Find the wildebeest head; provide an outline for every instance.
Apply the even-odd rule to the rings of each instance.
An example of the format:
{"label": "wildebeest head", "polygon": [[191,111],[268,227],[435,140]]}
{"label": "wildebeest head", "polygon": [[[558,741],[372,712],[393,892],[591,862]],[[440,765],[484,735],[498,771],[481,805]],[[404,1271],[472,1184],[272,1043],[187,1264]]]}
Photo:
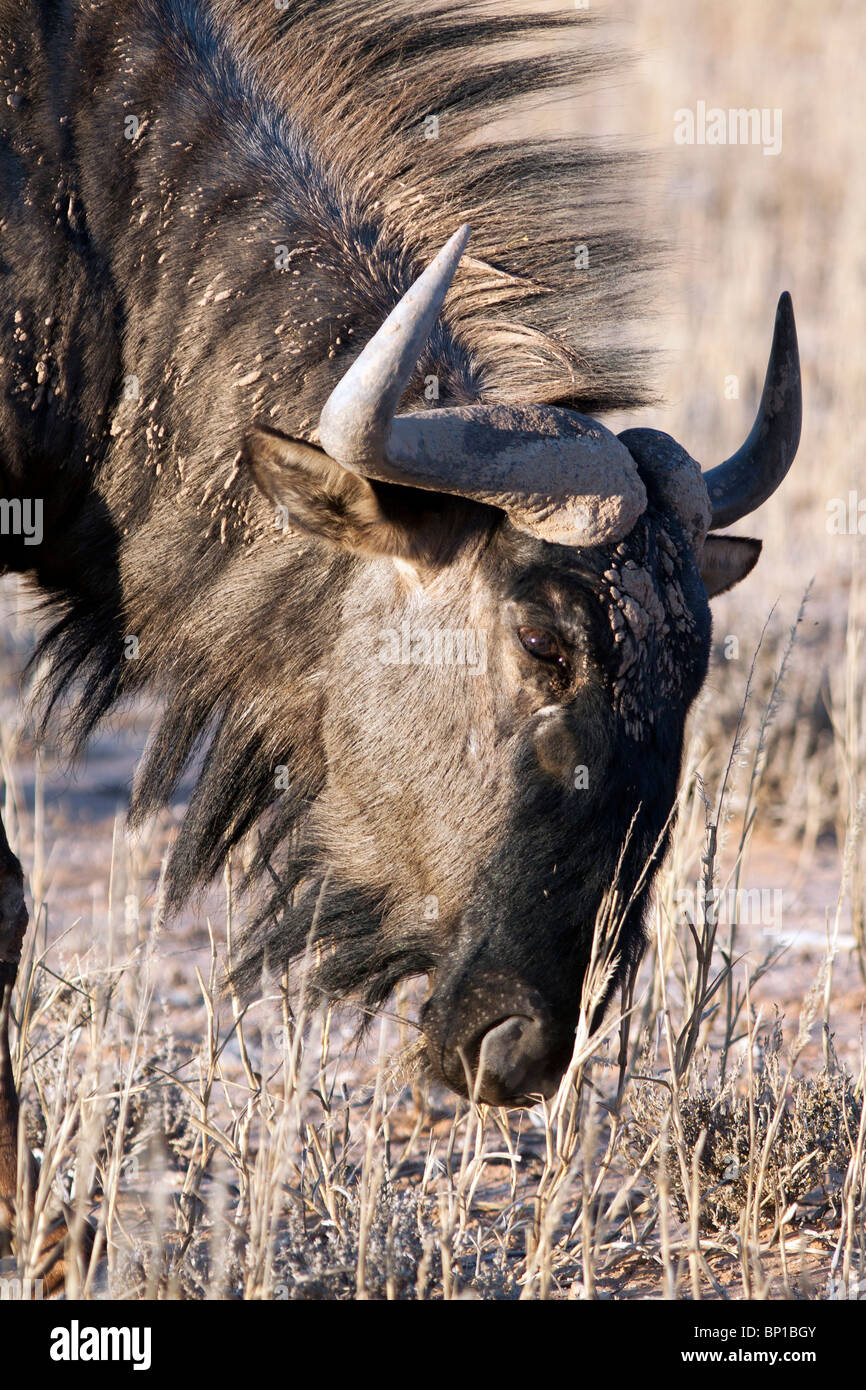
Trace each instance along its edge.
{"label": "wildebeest head", "polygon": [[642,428],[617,436],[581,414],[553,407],[468,406],[394,415],[440,310],[466,238],[463,228],[415,283],[334,390],[320,415],[319,446],[256,430],[246,451],[258,483],[293,524],[351,555],[341,624],[333,637],[321,725],[328,777],[307,824],[311,874],[296,886],[292,910],[307,937],[318,984],[335,995],[375,980],[379,998],[403,975],[427,972],[432,983],[422,1022],[431,1061],[451,1088],[495,1104],[518,1104],[554,1090],[570,1058],[597,910],[614,881],[622,907],[618,979],[640,950],[646,891],[664,850],[677,787],[685,718],[706,674],[710,637],[709,597],[738,582],[756,563],[761,542],[708,534],[759,506],[779,484],[797,451],[800,419],[799,369],[791,300],[781,297],[763,398],[754,428],[741,451],[706,475],[669,436]]}

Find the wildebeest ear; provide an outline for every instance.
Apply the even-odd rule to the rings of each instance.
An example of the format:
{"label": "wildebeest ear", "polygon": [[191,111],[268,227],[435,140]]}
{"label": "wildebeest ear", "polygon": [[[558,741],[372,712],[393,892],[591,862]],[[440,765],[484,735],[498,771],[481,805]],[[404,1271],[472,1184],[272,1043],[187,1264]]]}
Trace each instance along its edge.
{"label": "wildebeest ear", "polygon": [[244,458],[260,491],[281,511],[286,524],[343,548],[370,555],[405,557],[411,553],[411,541],[404,529],[384,515],[374,489],[367,480],[344,469],[320,448],[263,427],[255,427],[244,442]]}
{"label": "wildebeest ear", "polygon": [[728,590],[749,574],[756,564],[762,549],[762,541],[756,539],[731,536],[710,536],[706,539],[700,559],[700,570],[709,597],[711,598]]}

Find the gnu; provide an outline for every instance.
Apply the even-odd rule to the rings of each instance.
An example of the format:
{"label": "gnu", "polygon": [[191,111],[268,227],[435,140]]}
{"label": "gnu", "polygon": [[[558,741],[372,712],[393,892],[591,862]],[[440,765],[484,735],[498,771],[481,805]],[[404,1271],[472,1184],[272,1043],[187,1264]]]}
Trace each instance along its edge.
{"label": "gnu", "polygon": [[[560,86],[581,64],[560,38],[563,18],[420,7],[365,0],[249,5],[236,0],[5,0],[0,5],[2,200],[0,491],[9,516],[40,499],[42,540],[3,529],[0,565],[30,578],[54,616],[38,653],[49,671],[47,705],[66,697],[71,742],[78,748],[117,699],[150,687],[164,711],[133,785],[131,817],[139,821],[171,797],[193,758],[198,776],[169,866],[171,905],[214,876],[235,844],[255,834],[251,879],[266,883],[237,977],[243,989],[302,957],[315,990],[379,1005],[404,976],[430,977],[421,1022],[432,1068],[452,1089],[491,1104],[522,1105],[555,1089],[570,1055],[597,910],[615,879],[624,904],[614,987],[640,952],[647,891],[666,848],[687,713],[707,673],[711,599],[753,569],[761,542],[716,534],[763,503],[784,479],[799,441],[801,388],[791,300],[781,297],[756,425],[738,452],[705,473],[669,435],[638,427],[616,436],[591,416],[647,400],[642,363],[623,342],[641,238],[603,222],[621,164],[570,142],[508,146],[483,139],[483,126],[500,97]],[[18,1107],[8,1052],[12,995],[27,917],[21,870],[3,835],[0,839],[0,1194],[6,1238],[14,1242]],[[381,661],[382,632],[484,633],[485,663]],[[62,1224],[53,1235],[55,1287],[64,1277]],[[575,209],[587,265],[574,265]],[[529,36],[534,56],[501,48]]]}

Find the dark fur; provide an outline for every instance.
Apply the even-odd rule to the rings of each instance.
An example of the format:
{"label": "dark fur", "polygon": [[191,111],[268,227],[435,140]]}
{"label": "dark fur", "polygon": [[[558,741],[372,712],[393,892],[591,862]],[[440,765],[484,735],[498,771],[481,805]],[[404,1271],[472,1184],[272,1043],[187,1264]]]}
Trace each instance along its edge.
{"label": "dark fur", "polygon": [[[538,95],[603,68],[597,45],[562,46],[563,23],[590,38],[581,16],[501,18],[496,6],[423,8],[398,0],[297,0],[286,13],[238,0],[1,0],[0,78],[14,100],[0,108],[4,263],[0,284],[2,495],[46,498],[46,540],[37,553],[4,536],[1,567],[31,572],[56,616],[39,652],[50,659],[47,702],[70,701],[67,726],[78,747],[116,700],[151,685],[164,695],[164,713],[135,783],[131,815],[138,821],[171,798],[194,754],[202,761],[168,872],[172,904],[214,875],[231,847],[260,822],[259,870],[281,884],[252,944],[250,978],[266,957],[302,952],[315,911],[320,940],[340,947],[318,980],[337,994],[363,985],[374,1003],[403,975],[434,967],[455,919],[424,928],[391,863],[340,876],[321,894],[335,844],[362,832],[324,796],[332,771],[331,727],[342,720],[351,745],[350,710],[333,714],[341,668],[333,650],[359,605],[382,621],[397,602],[382,575],[366,580],[365,559],[296,530],[282,536],[242,457],[243,440],[254,422],[309,439],[329,389],[423,266],[464,219],[473,223],[473,242],[404,406],[417,402],[424,374],[437,373],[442,401],[558,402],[592,413],[646,400],[646,363],[622,344],[648,254],[610,215],[628,183],[623,161],[573,140],[500,146],[472,140],[510,97]],[[453,876],[447,899],[472,901],[471,915],[505,913],[496,895],[509,892],[520,913],[532,913],[501,858],[514,850],[563,865],[552,902],[569,932],[579,883],[582,942],[632,813],[645,807],[634,855],[647,855],[674,796],[684,712],[703,675],[708,620],[694,565],[682,552],[683,583],[697,609],[694,652],[683,638],[674,654],[688,674],[639,754],[615,716],[602,638],[595,657],[599,682],[584,713],[596,719],[600,785],[593,795],[593,834],[545,840],[547,821],[563,822],[562,794],[542,786],[519,808],[503,798],[459,863],[443,851],[436,872]],[[575,554],[524,540],[485,509],[380,486],[378,499],[398,520],[407,507],[458,576],[480,573],[504,601],[536,562],[571,573]],[[574,243],[589,244],[590,272],[573,269]],[[517,42],[547,40],[547,54],[528,58]],[[423,117],[439,115],[440,139],[423,139]],[[291,791],[275,792],[275,767],[289,768]],[[629,544],[653,548],[649,518]],[[291,248],[289,269],[274,269],[276,246]],[[589,559],[597,587],[611,554]],[[142,122],[136,141],[123,138],[126,115]],[[124,659],[126,636],[138,638],[138,659]],[[454,734],[445,707],[439,736]],[[124,399],[132,375],[141,398]]]}

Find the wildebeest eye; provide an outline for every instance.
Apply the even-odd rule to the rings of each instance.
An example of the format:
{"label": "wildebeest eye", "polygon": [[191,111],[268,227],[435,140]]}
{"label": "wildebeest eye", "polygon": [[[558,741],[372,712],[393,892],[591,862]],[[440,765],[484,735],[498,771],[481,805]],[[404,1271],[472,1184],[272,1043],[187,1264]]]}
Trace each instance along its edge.
{"label": "wildebeest eye", "polygon": [[557,663],[562,666],[566,664],[560,643],[556,635],[548,629],[527,626],[518,629],[518,637],[525,650],[531,655],[540,660]]}

